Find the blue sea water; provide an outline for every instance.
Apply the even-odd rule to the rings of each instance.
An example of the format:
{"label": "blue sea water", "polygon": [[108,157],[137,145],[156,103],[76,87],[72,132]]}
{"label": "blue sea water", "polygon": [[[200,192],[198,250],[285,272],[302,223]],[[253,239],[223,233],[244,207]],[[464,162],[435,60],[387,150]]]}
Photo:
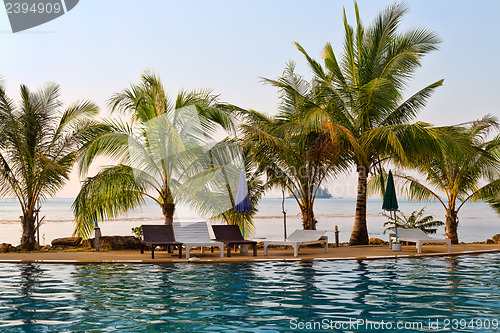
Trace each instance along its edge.
{"label": "blue sea water", "polygon": [[[335,199],[316,199],[314,207],[316,217],[318,221],[317,228],[327,230],[327,234],[333,241],[335,225],[340,229],[340,242],[347,242],[353,227],[355,208],[355,199],[341,198]],[[460,212],[459,239],[464,242],[483,241],[500,232],[500,216],[484,203],[467,203]],[[40,238],[41,244],[49,244],[54,238],[71,236],[74,229],[71,207],[73,199],[56,198],[47,200],[42,207],[40,216],[45,216],[44,223],[40,229]],[[164,222],[161,210],[154,202],[147,202],[145,205],[116,219],[99,224],[103,235],[132,235],[131,229],[142,224],[158,224]],[[282,239],[284,230],[281,198],[263,198],[258,205],[258,211],[254,219],[255,227],[254,238]],[[0,243],[6,242],[15,245],[19,243],[21,232],[19,219],[20,209],[16,201],[11,199],[0,199]],[[382,200],[378,198],[370,198],[367,204],[367,224],[370,237],[386,239],[388,235],[384,235],[384,223],[388,220],[381,215]],[[399,205],[401,210],[407,215],[426,206],[426,214],[433,215],[436,220],[445,221],[445,209],[437,202],[411,202],[400,200]],[[285,199],[285,209],[287,213],[287,233],[289,234],[296,229],[302,228],[300,212],[294,199]],[[207,221],[186,206],[178,205],[176,210],[175,219],[179,221]],[[437,233],[437,237],[445,235],[442,226]]]}
{"label": "blue sea water", "polygon": [[63,265],[37,264],[0,264],[0,332],[285,332],[436,332],[497,332],[500,318],[500,258],[497,253],[454,257],[401,259],[366,261],[269,262],[204,264],[186,263],[163,265],[113,264]]}

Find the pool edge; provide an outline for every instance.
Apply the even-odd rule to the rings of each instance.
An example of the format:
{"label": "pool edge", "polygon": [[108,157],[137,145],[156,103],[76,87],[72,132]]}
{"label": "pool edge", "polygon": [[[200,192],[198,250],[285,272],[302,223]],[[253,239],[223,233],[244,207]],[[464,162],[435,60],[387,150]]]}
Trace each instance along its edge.
{"label": "pool edge", "polygon": [[125,260],[121,259],[105,260],[83,260],[57,259],[34,259],[30,260],[24,259],[0,259],[0,263],[23,264],[33,263],[42,264],[133,264],[159,264],[182,263],[212,264],[215,263],[231,263],[254,262],[295,262],[300,261],[304,262],[323,261],[350,261],[400,259],[417,258],[441,257],[484,254],[489,253],[500,253],[500,249],[487,249],[481,250],[454,252],[410,254],[400,254],[376,256],[340,257],[303,257],[295,258],[296,257],[279,258],[207,258],[196,260],[191,260],[183,258],[173,259],[153,259]]}

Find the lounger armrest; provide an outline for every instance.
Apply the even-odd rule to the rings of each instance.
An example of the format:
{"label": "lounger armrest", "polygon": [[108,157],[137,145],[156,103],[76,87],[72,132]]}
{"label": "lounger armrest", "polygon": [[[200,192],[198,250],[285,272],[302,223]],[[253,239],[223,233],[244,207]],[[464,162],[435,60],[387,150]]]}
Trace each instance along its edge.
{"label": "lounger armrest", "polygon": [[184,245],[182,244],[184,243],[175,241],[173,242],[152,241],[144,241],[144,243],[146,243],[150,245],[162,246],[165,245],[173,245],[171,246],[178,245]]}
{"label": "lounger armrest", "polygon": [[224,241],[217,241],[220,242],[228,244],[256,244],[257,242],[258,241],[246,240],[228,240]]}

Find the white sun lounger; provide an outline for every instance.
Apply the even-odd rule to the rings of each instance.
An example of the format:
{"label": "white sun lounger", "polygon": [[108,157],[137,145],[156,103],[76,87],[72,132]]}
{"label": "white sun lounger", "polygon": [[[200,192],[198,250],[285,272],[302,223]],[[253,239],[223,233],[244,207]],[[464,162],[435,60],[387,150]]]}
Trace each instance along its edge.
{"label": "white sun lounger", "polygon": [[220,251],[220,257],[224,256],[224,243],[212,240],[209,231],[208,227],[206,222],[173,222],[174,232],[174,236],[177,241],[182,242],[186,250],[186,258],[190,258],[190,251],[192,248],[201,247],[203,252],[204,247],[218,247]]}
{"label": "white sun lounger", "polygon": [[326,230],[295,230],[286,240],[282,241],[276,240],[264,241],[264,255],[267,256],[268,250],[268,245],[277,245],[292,246],[294,249],[294,257],[297,257],[299,248],[301,245],[324,244],[325,252],[328,252],[328,237],[323,235],[326,233]]}
{"label": "white sun lounger", "polygon": [[[419,229],[397,229],[398,241],[416,242],[417,253],[422,253],[422,244],[441,243],[446,243],[447,247],[447,252],[451,252],[451,240],[445,238],[441,239],[437,239],[430,237],[421,230]],[[392,249],[392,244],[396,238],[394,233],[389,234],[389,240],[390,246]]]}

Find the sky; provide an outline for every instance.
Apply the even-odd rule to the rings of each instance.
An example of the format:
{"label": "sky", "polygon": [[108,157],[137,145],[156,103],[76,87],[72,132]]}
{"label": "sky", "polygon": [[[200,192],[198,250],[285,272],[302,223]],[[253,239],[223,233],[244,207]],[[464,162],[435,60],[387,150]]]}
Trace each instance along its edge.
{"label": "sky", "polygon": [[[36,89],[46,82],[55,82],[61,85],[62,99],[66,105],[77,100],[91,99],[99,105],[103,113],[107,113],[107,101],[111,95],[138,81],[141,73],[149,68],[160,75],[170,94],[175,95],[179,89],[210,88],[219,95],[221,101],[271,114],[276,112],[278,100],[275,88],[262,84],[262,78],[278,78],[289,60],[296,62],[297,72],[308,78],[312,76],[303,57],[292,43],[299,42],[313,58],[319,60],[324,43],[331,42],[337,55],[342,52],[343,34],[342,11],[344,6],[350,23],[355,21],[353,1],[347,0],[226,0],[175,0],[81,0],[74,9],[59,18],[24,32],[12,34],[5,9],[0,9],[0,73],[10,98],[18,99],[20,83]],[[406,2],[410,10],[401,23],[402,30],[414,27],[425,27],[437,33],[443,41],[439,49],[423,59],[422,64],[408,88],[408,95],[444,77],[444,86],[440,87],[417,119],[439,125],[456,124],[477,119],[487,114],[499,116],[498,89],[500,42],[497,25],[500,1],[414,0]],[[378,12],[394,1],[359,0],[358,4],[363,22],[369,24]],[[355,178],[346,177],[328,188],[339,196],[353,196],[355,191]],[[74,197],[79,191],[79,177],[74,172],[68,185],[58,193],[58,197]]]}

